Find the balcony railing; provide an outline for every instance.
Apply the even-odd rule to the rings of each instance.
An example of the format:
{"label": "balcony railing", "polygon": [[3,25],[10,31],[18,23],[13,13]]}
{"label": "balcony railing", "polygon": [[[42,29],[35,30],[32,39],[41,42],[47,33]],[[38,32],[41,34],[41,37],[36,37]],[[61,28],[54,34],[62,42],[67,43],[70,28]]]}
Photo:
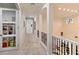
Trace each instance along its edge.
{"label": "balcony railing", "polygon": [[72,40],[67,39],[59,36],[53,35],[52,40],[52,53],[58,55],[79,55],[79,42]]}

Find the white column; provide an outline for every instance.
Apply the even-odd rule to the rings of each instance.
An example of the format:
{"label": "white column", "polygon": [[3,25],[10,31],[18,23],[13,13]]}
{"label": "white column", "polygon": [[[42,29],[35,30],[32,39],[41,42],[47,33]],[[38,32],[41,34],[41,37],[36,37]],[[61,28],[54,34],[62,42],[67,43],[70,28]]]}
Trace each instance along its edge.
{"label": "white column", "polygon": [[[51,17],[51,13],[50,15],[51,11],[54,11],[50,9],[50,4],[48,4],[47,7],[47,48],[48,54],[52,54],[52,22],[53,24]],[[53,17],[53,14],[52,15]]]}

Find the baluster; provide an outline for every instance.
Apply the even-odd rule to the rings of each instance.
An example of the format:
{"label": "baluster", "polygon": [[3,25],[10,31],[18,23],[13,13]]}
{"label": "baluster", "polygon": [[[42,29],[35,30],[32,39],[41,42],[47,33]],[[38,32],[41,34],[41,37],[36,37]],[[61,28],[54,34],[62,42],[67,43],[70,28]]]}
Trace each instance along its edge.
{"label": "baluster", "polygon": [[65,41],[65,55],[67,55],[67,41]]}
{"label": "baluster", "polygon": [[60,47],[59,45],[60,51],[60,56],[61,54],[61,38],[60,41]]}
{"label": "baluster", "polygon": [[63,41],[63,56],[64,54],[64,39]]}
{"label": "baluster", "polygon": [[77,45],[78,49],[77,47],[78,53],[79,56],[79,45]]}
{"label": "baluster", "polygon": [[73,44],[71,42],[71,55],[73,55]]}
{"label": "baluster", "polygon": [[58,38],[56,38],[56,52],[57,56],[58,54],[57,51],[58,53],[57,47],[58,43],[57,39],[58,41]]}
{"label": "baluster", "polygon": [[62,45],[63,47],[62,43],[62,39],[61,41],[61,47],[60,45],[61,49],[61,56],[62,54]]}
{"label": "baluster", "polygon": [[57,54],[57,38],[55,36],[55,52],[53,53]]}
{"label": "baluster", "polygon": [[53,49],[54,45],[53,47],[54,36],[52,36],[52,52],[53,54]]}
{"label": "baluster", "polygon": [[65,54],[64,53],[64,48],[63,39],[61,42],[61,55]]}
{"label": "baluster", "polygon": [[58,44],[59,46],[58,42],[58,38],[57,40],[57,56],[59,54],[58,51]]}
{"label": "baluster", "polygon": [[55,37],[53,35],[52,44],[52,53],[55,53],[55,45],[56,41],[55,43]]}
{"label": "baluster", "polygon": [[57,54],[60,55],[60,39],[58,39],[57,42],[58,42],[57,47]]}
{"label": "baluster", "polygon": [[78,46],[76,44],[76,55],[78,55]]}
{"label": "baluster", "polygon": [[71,55],[71,42],[69,42],[69,55]]}
{"label": "baluster", "polygon": [[69,55],[69,42],[67,42],[67,46],[66,51],[67,51],[67,55]]}
{"label": "baluster", "polygon": [[64,40],[64,55],[66,55],[66,50],[65,52],[66,46],[65,42],[66,44],[66,42]]}
{"label": "baluster", "polygon": [[60,54],[60,38],[59,41],[59,48],[58,46],[59,52],[59,56]]}
{"label": "baluster", "polygon": [[76,53],[76,46],[77,45],[73,44],[73,55],[77,54]]}

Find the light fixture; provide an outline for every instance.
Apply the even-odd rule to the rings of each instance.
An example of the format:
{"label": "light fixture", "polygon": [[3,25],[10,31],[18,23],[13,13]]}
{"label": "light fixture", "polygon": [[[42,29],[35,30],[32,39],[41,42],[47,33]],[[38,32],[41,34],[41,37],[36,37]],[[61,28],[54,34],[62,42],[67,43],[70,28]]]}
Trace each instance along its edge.
{"label": "light fixture", "polygon": [[65,9],[67,8],[63,8],[63,11],[67,10]]}
{"label": "light fixture", "polygon": [[74,12],[74,10],[71,10],[71,12]]}
{"label": "light fixture", "polygon": [[67,11],[70,11],[70,9],[67,9]]}
{"label": "light fixture", "polygon": [[61,8],[58,8],[58,10],[61,10]]}
{"label": "light fixture", "polygon": [[77,13],[79,11],[75,10],[74,12]]}
{"label": "light fixture", "polygon": [[64,8],[59,7],[58,10],[64,11],[71,12],[77,13],[79,11],[77,10],[76,10]]}

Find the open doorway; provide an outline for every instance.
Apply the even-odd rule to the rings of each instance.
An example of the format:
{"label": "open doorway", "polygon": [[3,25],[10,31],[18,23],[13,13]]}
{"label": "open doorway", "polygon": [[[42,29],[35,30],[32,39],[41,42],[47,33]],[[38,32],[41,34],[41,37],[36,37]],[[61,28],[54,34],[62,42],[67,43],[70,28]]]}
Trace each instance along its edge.
{"label": "open doorway", "polygon": [[26,17],[26,23],[25,21],[26,25],[25,23],[26,27],[26,33],[30,34],[34,34],[34,31],[36,27],[36,22],[33,20],[36,18],[32,17]]}

